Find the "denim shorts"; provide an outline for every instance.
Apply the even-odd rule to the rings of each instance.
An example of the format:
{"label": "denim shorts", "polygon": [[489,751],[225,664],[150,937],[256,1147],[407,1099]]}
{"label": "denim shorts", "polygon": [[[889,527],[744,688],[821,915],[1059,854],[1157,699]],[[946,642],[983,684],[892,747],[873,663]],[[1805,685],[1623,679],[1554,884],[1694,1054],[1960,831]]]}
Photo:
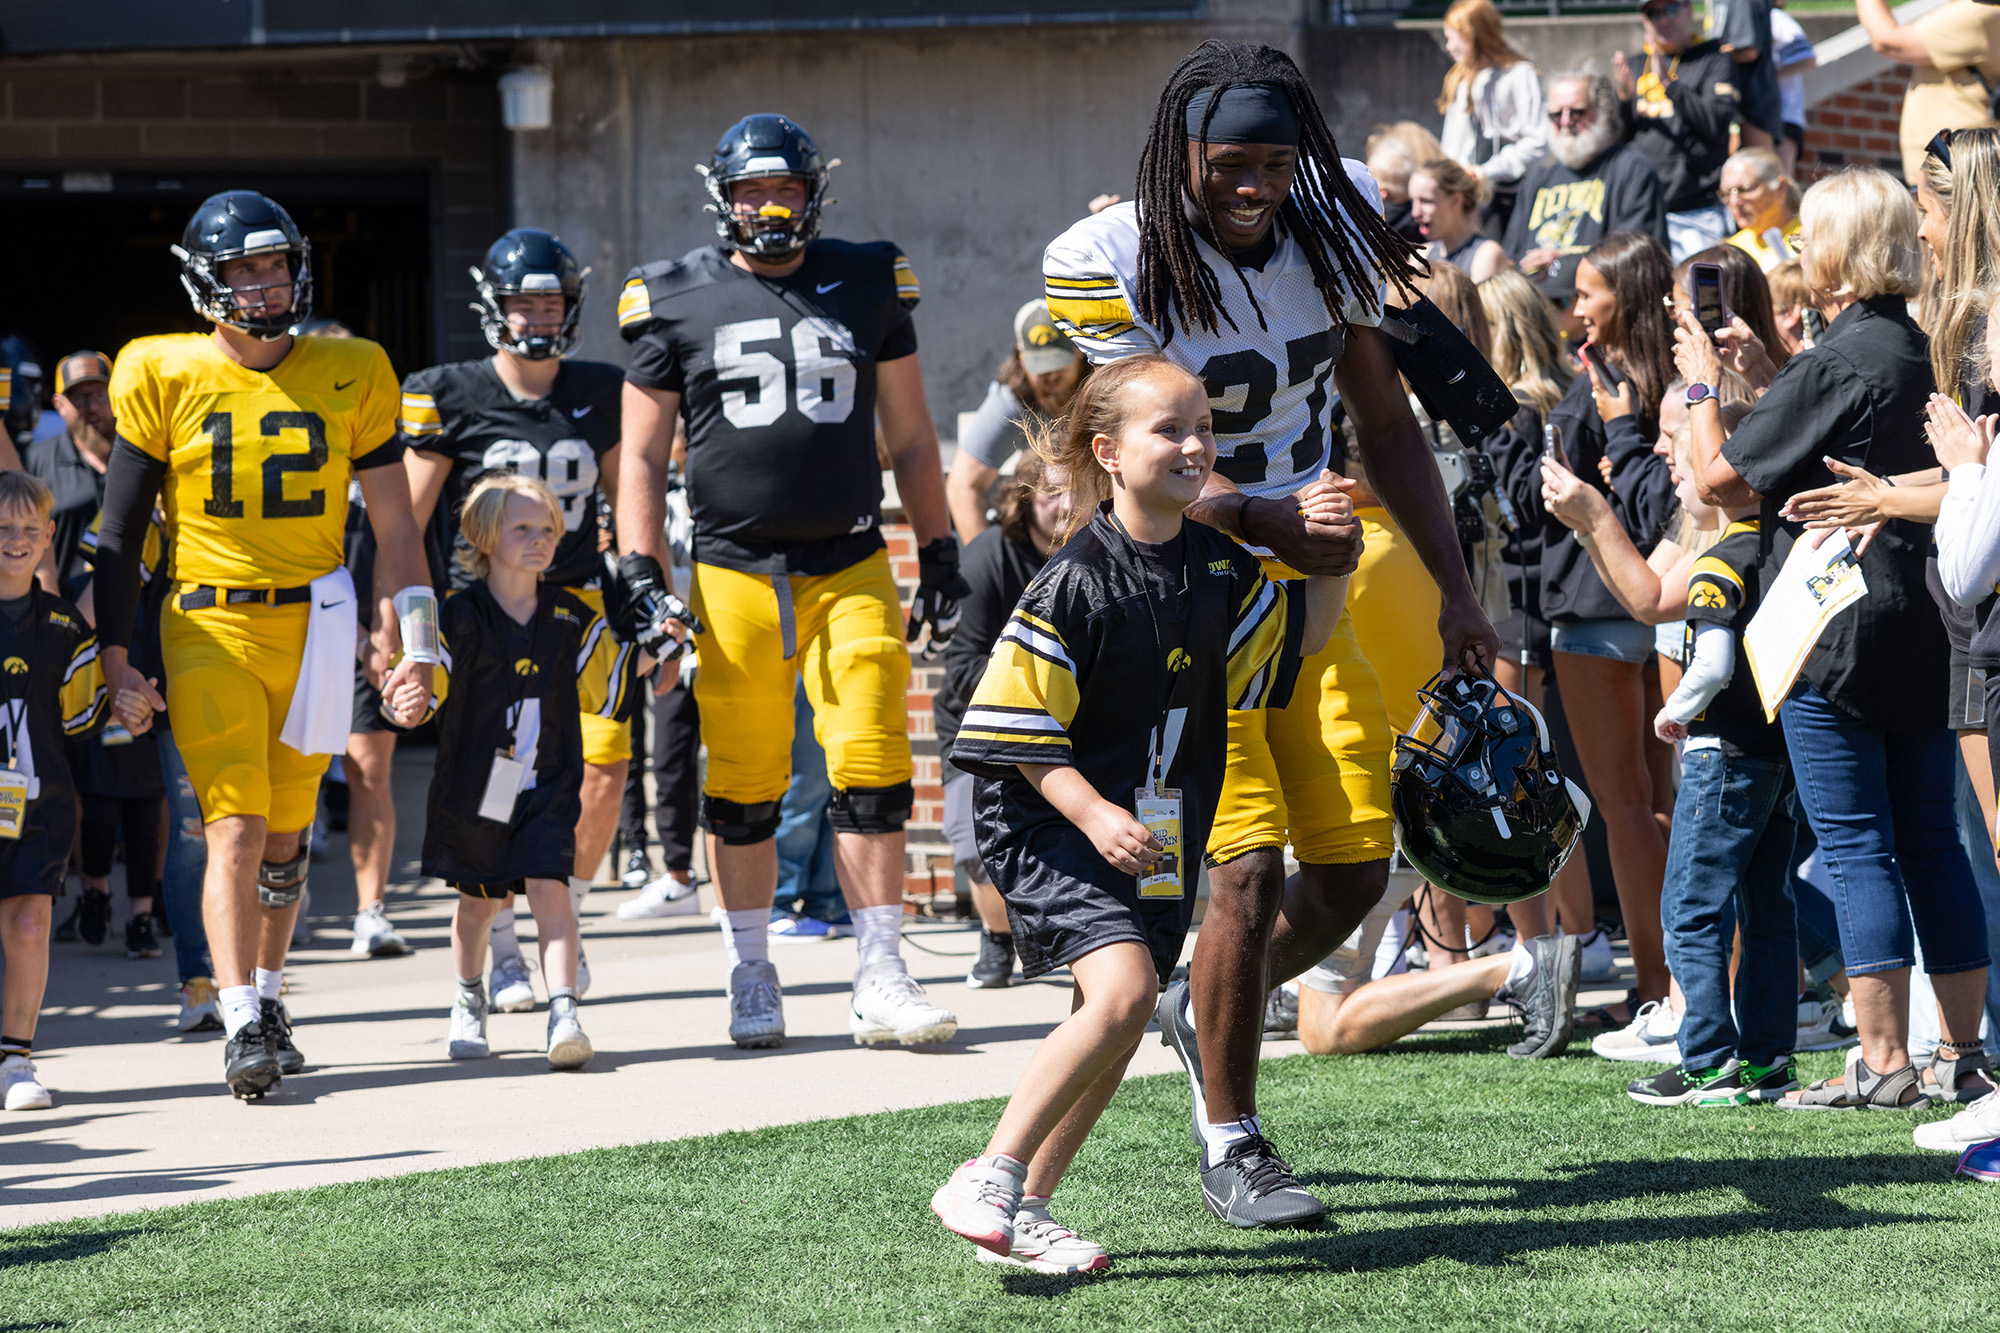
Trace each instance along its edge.
{"label": "denim shorts", "polygon": [[1628,618],[1608,618],[1555,623],[1552,632],[1552,651],[1610,659],[1630,664],[1645,664],[1655,653],[1655,631],[1653,626],[1641,624]]}

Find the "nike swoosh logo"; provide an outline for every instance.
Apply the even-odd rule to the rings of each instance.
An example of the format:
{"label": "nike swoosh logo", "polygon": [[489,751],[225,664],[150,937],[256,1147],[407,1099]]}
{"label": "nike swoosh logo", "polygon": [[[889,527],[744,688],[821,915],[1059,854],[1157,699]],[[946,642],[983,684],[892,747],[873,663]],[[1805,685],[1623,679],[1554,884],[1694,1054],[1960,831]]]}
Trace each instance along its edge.
{"label": "nike swoosh logo", "polygon": [[334,392],[339,392],[357,382],[351,378],[348,382],[336,382],[333,387]]}
{"label": "nike swoosh logo", "polygon": [[572,410],[572,417],[576,419],[580,419],[591,411],[594,405],[586,405]]}
{"label": "nike swoosh logo", "polygon": [[845,280],[835,280],[834,282],[822,285],[816,285],[815,289],[818,294],[825,294],[833,290],[842,284]]}
{"label": "nike swoosh logo", "polygon": [[344,599],[331,602],[321,602],[319,605],[321,609],[330,609],[345,604]]}

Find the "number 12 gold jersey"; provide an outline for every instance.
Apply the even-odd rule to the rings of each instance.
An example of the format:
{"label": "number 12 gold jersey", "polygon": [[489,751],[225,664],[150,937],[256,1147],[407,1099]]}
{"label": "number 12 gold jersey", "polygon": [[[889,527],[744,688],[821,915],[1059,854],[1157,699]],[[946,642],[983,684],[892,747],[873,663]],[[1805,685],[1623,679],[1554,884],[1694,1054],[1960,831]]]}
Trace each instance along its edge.
{"label": "number 12 gold jersey", "polygon": [[188,333],[135,339],[117,357],[110,387],[118,437],[167,464],[163,505],[175,538],[171,576],[180,581],[241,589],[302,585],[342,564],[349,480],[354,470],[393,461],[399,386],[381,346],[364,339],[297,338],[284,360],[267,371],[248,369],[226,358],[207,334]]}

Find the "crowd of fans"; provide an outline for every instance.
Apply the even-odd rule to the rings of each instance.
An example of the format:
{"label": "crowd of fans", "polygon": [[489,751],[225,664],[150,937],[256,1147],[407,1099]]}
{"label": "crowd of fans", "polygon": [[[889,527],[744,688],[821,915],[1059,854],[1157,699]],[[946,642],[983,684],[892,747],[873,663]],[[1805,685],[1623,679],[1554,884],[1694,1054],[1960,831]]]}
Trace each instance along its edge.
{"label": "crowd of fans", "polygon": [[[2000,980],[1990,967],[2000,896],[1993,855],[2000,646],[2000,487],[1987,478],[2000,360],[2000,135],[1972,94],[2000,72],[2000,11],[1957,0],[1914,25],[1898,25],[1883,0],[1859,0],[1876,47],[1917,68],[1904,117],[1908,187],[1876,167],[1848,167],[1803,190],[1795,175],[1812,49],[1795,21],[1762,0],[1647,0],[1643,52],[1544,76],[1511,45],[1490,0],[1457,0],[1447,14],[1441,138],[1414,122],[1382,127],[1364,148],[1391,227],[1423,247],[1422,289],[1514,390],[1520,413],[1498,436],[1468,443],[1412,403],[1452,489],[1468,571],[1504,646],[1494,674],[1561,734],[1603,831],[1611,880],[1601,914],[1585,857],[1569,861],[1545,895],[1494,913],[1401,876],[1343,947],[1269,995],[1265,1030],[1323,1054],[1374,1050],[1436,1018],[1480,1018],[1509,991],[1508,938],[1579,937],[1585,981],[1612,977],[1614,936],[1629,949],[1633,985],[1620,1002],[1573,1016],[1603,1059],[1663,1066],[1628,1088],[1647,1105],[1770,1103],[1802,1111],[1967,1105],[1916,1132],[1919,1145],[1956,1151],[2000,1136],[1988,1046],[2000,1040]],[[1027,445],[1062,421],[1093,371],[1039,298],[1021,306],[995,380],[961,431],[945,488],[968,591],[934,702],[948,836],[982,930],[969,986],[1006,987],[1017,965],[1008,912],[974,843],[971,775],[951,766],[952,743],[1010,613],[1072,523],[1070,478]],[[75,864],[83,886],[53,938],[101,947],[120,930],[108,886],[116,848],[125,865],[124,951],[150,959],[170,935],[182,987],[181,1032],[222,1027],[199,911],[202,817],[169,729],[134,736],[115,722],[70,747],[78,799]],[[81,350],[54,364],[51,413],[37,419],[28,360],[14,354],[9,449],[52,498],[46,583],[90,613],[91,549],[113,443],[109,357]],[[628,921],[688,911],[692,902],[701,720],[685,678],[636,712],[613,855]],[[1415,725],[1416,691],[1436,669],[1438,591],[1378,496],[1351,440],[1334,454],[1367,540],[1345,604],[1400,734]],[[808,940],[854,933],[835,867],[832,794],[802,685],[778,838],[773,934]],[[1796,546],[1842,545],[1867,589],[1827,625],[1775,714],[1761,697],[1743,634]],[[394,735],[358,731],[328,784],[326,828],[347,834],[359,896],[351,948],[358,957],[406,952],[384,909],[395,823],[388,781]],[[506,911],[492,921],[495,1008],[534,1002]],[[1800,1087],[1792,1054],[1847,1046],[1845,1074]],[[688,512],[677,491],[668,502],[668,546],[686,587]],[[1559,1054],[1570,1028],[1530,1029],[1510,1055]],[[589,978],[581,949],[556,965],[580,995]],[[1720,319],[1693,298],[1704,274],[1720,285]],[[9,977],[22,965],[8,899]]]}

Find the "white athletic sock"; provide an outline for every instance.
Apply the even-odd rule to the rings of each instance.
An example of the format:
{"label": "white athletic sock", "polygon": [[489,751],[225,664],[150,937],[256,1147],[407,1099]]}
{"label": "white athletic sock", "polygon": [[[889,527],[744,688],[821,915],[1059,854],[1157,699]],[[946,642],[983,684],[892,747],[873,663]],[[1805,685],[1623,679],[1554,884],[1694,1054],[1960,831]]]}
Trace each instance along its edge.
{"label": "white athletic sock", "polygon": [[484,998],[484,979],[476,976],[471,979],[460,977],[456,978],[458,987],[462,990],[480,998]]}
{"label": "white athletic sock", "polygon": [[732,910],[718,908],[715,916],[722,928],[726,953],[732,969],[744,962],[769,960],[768,930],[770,918],[769,908]]}
{"label": "white athletic sock", "polygon": [[1502,990],[1508,993],[1517,993],[1533,975],[1535,970],[1534,956],[1525,941],[1517,940],[1510,951],[1509,969]]}
{"label": "white athletic sock", "polygon": [[221,987],[218,996],[227,1036],[232,1037],[248,1024],[258,1021],[260,1016],[260,1005],[257,990],[253,985]]}
{"label": "white athletic sock", "polygon": [[900,961],[901,923],[903,910],[900,904],[853,908],[850,913],[855,925],[859,957],[858,971],[865,971],[873,965],[889,961]]}
{"label": "white athletic sock", "polygon": [[1204,1115],[1198,1119],[1203,1145],[1202,1166],[1206,1169],[1221,1161],[1233,1145],[1261,1131],[1259,1116],[1253,1116],[1223,1124],[1210,1123]]}
{"label": "white athletic sock", "polygon": [[281,996],[283,980],[283,969],[269,970],[261,968],[253,968],[254,988],[259,999],[278,1000]]}
{"label": "white athletic sock", "polygon": [[492,921],[489,932],[489,944],[495,964],[510,960],[521,960],[522,952],[516,934],[516,915],[514,909],[509,907],[496,914]]}
{"label": "white athletic sock", "polygon": [[590,878],[571,875],[568,879],[568,887],[574,915],[580,917],[582,907],[588,894],[593,886],[593,882]]}

